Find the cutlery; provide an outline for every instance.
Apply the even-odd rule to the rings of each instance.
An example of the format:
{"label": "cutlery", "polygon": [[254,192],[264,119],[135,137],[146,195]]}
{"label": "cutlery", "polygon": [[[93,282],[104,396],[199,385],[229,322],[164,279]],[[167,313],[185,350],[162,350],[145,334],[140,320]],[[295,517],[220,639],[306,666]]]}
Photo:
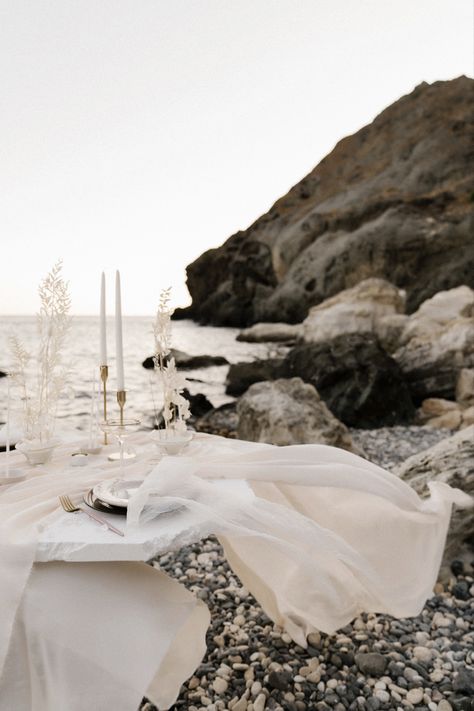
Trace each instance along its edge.
{"label": "cutlery", "polygon": [[122,531],[111,524],[106,520],[100,516],[80,506],[75,506],[67,495],[58,496],[62,507],[66,512],[70,513],[81,512],[85,514],[94,520],[102,525],[104,525],[111,531],[123,537],[124,535],[123,531]]}

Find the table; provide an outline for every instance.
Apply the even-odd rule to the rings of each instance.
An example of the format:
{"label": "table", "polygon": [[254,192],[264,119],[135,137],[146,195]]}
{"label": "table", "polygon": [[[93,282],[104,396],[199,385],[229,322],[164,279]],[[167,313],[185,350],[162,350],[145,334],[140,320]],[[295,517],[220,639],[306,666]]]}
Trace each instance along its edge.
{"label": "table", "polygon": [[[138,436],[136,446],[144,446],[135,465],[127,466],[127,475],[147,474],[129,505],[127,535],[122,539],[78,514],[67,514],[58,509],[57,495],[70,492],[80,495],[97,481],[117,475],[117,466],[99,458],[97,467],[85,471],[66,468],[71,448],[64,447],[52,463],[26,481],[0,493],[0,590],[3,594],[0,614],[0,698],[0,707],[20,711],[105,711],[134,711],[145,692],[163,710],[175,700],[181,683],[192,673],[205,652],[205,635],[209,619],[207,608],[175,581],[142,561],[213,533],[219,537],[230,566],[271,618],[303,648],[310,631],[334,632],[363,611],[406,617],[417,615],[432,592],[438,574],[453,503],[464,506],[473,504],[469,496],[440,482],[430,484],[430,496],[423,500],[404,482],[379,467],[348,452],[323,445],[270,446],[198,434],[184,457],[166,457],[156,465],[145,435]],[[179,513],[156,516],[152,496],[186,507]]]}

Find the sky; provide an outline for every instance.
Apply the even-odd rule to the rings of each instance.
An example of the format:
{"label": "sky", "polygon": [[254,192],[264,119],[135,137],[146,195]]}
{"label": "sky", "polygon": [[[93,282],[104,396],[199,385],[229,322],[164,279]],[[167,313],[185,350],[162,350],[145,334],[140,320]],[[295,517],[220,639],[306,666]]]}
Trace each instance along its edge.
{"label": "sky", "polygon": [[0,223],[1,245],[0,314],[31,314],[38,308],[37,284],[59,257],[63,259],[65,276],[70,282],[74,314],[98,314],[100,273],[105,270],[111,304],[115,269],[121,269],[123,313],[148,315],[155,312],[161,288],[173,286],[173,305],[190,303],[185,283],[185,266],[241,228],[245,229],[316,165],[341,138],[358,130],[387,106],[422,82],[473,74],[473,6],[471,0],[157,0],[0,0]]}

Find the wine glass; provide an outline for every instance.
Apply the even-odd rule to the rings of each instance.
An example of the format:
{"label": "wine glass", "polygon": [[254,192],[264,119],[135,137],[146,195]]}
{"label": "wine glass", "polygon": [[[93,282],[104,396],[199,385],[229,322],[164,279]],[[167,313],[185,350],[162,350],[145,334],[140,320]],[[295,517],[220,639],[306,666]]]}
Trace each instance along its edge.
{"label": "wine glass", "polygon": [[140,424],[140,420],[131,418],[129,419],[109,419],[101,423],[101,428],[104,433],[112,434],[117,439],[119,446],[119,453],[113,453],[109,455],[109,460],[115,460],[119,459],[120,463],[120,476],[123,477],[124,473],[124,460],[135,458],[135,454],[125,452],[125,448],[124,447],[126,439],[133,433]]}

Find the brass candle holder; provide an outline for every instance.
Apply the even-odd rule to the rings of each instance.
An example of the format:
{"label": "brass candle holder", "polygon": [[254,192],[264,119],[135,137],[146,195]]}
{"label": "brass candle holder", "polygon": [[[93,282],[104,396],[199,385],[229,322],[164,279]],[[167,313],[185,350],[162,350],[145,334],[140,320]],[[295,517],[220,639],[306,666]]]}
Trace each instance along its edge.
{"label": "brass candle holder", "polygon": [[120,421],[121,425],[123,425],[124,419],[124,409],[126,402],[126,391],[124,390],[121,390],[117,391],[117,400],[120,410]]}
{"label": "brass candle holder", "polygon": [[[105,423],[107,420],[107,391],[108,369],[108,365],[100,365],[100,376],[102,384],[103,398],[103,419]],[[108,438],[107,433],[108,432],[104,431],[104,445],[108,445]]]}

